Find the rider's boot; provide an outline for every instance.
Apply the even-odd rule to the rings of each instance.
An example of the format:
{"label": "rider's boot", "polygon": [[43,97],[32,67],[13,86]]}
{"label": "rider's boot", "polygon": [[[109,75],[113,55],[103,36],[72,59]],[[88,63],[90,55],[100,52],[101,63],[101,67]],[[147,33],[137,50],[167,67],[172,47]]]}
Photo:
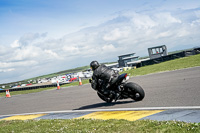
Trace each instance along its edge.
{"label": "rider's boot", "polygon": [[115,93],[115,102],[119,99],[120,95],[119,93]]}

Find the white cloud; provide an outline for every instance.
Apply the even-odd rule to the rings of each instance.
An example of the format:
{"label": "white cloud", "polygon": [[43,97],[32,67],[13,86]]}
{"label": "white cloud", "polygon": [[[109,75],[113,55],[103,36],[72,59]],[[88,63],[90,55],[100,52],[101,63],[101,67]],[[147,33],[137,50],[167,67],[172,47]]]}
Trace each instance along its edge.
{"label": "white cloud", "polygon": [[11,48],[15,48],[20,47],[20,45],[19,40],[16,40],[11,44]]}
{"label": "white cloud", "polygon": [[132,22],[134,27],[135,27],[142,30],[149,29],[155,27],[157,24],[157,22],[153,20],[150,16],[141,14],[134,13],[134,14],[131,19]]}
{"label": "white cloud", "polygon": [[105,34],[103,38],[105,41],[114,41],[119,39],[122,38],[128,37],[129,31],[129,29],[125,28],[124,29],[116,28],[111,31]]}
{"label": "white cloud", "polygon": [[168,37],[174,34],[171,33],[173,32],[168,31],[164,31],[164,32],[159,33],[157,37],[157,38]]}
{"label": "white cloud", "polygon": [[27,45],[31,43],[40,41],[40,42],[44,40],[47,35],[47,33],[40,33],[42,34],[36,33],[28,33],[24,34],[20,39],[19,42],[22,46]]}
{"label": "white cloud", "polygon": [[198,20],[192,21],[191,26],[193,26],[200,25],[200,19],[196,19]]}
{"label": "white cloud", "polygon": [[7,68],[11,68],[14,67],[12,68],[23,67],[29,67],[35,65],[39,64],[38,63],[37,61],[33,60],[28,60],[26,61],[9,62],[0,62],[0,68],[5,68],[3,69]]}
{"label": "white cloud", "polygon": [[68,55],[75,54],[79,54],[79,52],[80,52],[78,47],[70,45],[65,45],[63,48],[63,49],[66,53]]}
{"label": "white cloud", "polygon": [[58,56],[59,55],[51,50],[46,50],[46,49],[43,51],[49,55],[49,59],[50,58],[62,59],[62,58]]}
{"label": "white cloud", "polygon": [[9,49],[4,46],[1,46],[0,44],[0,58],[1,60],[1,56],[5,55],[6,53],[7,55],[7,50]]}
{"label": "white cloud", "polygon": [[111,44],[107,45],[104,45],[102,48],[103,52],[112,52],[116,50],[116,48]]}
{"label": "white cloud", "polygon": [[14,68],[10,68],[8,69],[0,69],[0,73],[3,72],[10,72],[16,70]]}
{"label": "white cloud", "polygon": [[25,46],[14,50],[13,54],[10,56],[9,60],[26,60],[39,57],[40,55],[41,57],[41,49],[38,47],[36,47],[31,45],[29,46]]}
{"label": "white cloud", "polygon": [[161,12],[163,13],[159,13],[155,14],[155,21],[156,21],[161,25],[169,25],[175,23],[180,23],[178,24],[182,23],[181,20],[172,16],[171,13],[167,12]]}

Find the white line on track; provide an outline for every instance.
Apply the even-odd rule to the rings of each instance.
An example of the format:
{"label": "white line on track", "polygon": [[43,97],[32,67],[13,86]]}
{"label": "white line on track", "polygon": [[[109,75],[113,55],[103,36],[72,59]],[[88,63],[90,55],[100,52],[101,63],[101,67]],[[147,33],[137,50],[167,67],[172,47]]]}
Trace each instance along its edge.
{"label": "white line on track", "polygon": [[68,113],[83,112],[91,112],[106,111],[133,111],[148,110],[172,110],[179,109],[183,110],[190,109],[200,109],[200,106],[178,106],[174,107],[150,107],[134,108],[125,108],[109,109],[101,109],[85,110],[70,110],[54,111],[40,112],[28,113],[16,114],[4,115],[0,115],[0,117],[6,117],[18,115],[27,115],[42,114],[60,113]]}

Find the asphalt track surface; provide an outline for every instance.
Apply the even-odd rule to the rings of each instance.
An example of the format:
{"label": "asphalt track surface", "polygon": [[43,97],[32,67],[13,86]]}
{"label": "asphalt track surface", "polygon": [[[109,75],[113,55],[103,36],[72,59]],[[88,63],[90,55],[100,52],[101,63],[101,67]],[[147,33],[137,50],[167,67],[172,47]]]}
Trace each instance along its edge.
{"label": "asphalt track surface", "polygon": [[200,67],[195,67],[191,68],[173,71],[147,75],[143,76],[138,76],[130,78],[129,82],[135,82],[142,86],[145,92],[146,96],[142,101],[136,102],[130,99],[121,100],[114,103],[108,104],[99,99],[94,90],[90,86],[90,84],[79,86],[62,88],[59,90],[51,90],[35,93],[19,95],[15,95],[10,98],[0,97],[0,115],[19,114],[25,113],[40,112],[52,111],[73,110],[82,110],[105,109],[135,108],[161,107],[167,107],[200,106]]}

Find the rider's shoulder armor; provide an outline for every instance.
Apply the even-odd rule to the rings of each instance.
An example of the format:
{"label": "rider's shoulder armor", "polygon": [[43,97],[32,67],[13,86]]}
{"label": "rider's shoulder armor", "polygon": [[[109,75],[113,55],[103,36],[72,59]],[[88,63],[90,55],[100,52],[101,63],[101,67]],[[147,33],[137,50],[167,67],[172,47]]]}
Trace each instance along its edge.
{"label": "rider's shoulder armor", "polygon": [[109,68],[104,65],[100,65],[94,72],[93,74],[95,74],[93,75],[100,79],[107,80],[109,80],[112,74],[113,75],[114,74],[114,70],[113,70]]}

